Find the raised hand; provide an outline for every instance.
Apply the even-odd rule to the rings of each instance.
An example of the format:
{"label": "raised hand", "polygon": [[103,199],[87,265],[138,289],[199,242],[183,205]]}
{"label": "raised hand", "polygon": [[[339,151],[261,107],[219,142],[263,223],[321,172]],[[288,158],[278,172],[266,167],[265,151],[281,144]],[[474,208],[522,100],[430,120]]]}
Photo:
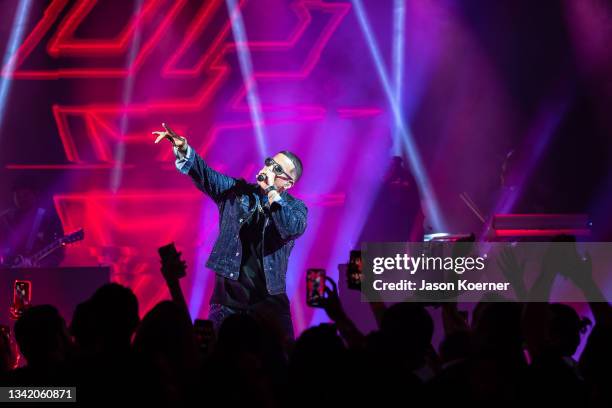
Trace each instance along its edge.
{"label": "raised hand", "polygon": [[179,280],[186,275],[186,262],[181,259],[181,252],[177,251],[173,243],[160,247],[158,250],[160,256],[161,266],[161,271],[173,300],[176,303],[183,309],[185,313],[189,316],[189,310],[182,291]]}
{"label": "raised hand", "polygon": [[155,142],[157,145],[162,139],[167,139],[171,142],[174,147],[178,148],[181,152],[185,152],[187,149],[187,139],[184,137],[179,135],[170,128],[166,123],[161,123],[165,130],[163,131],[153,131],[152,134],[157,135]]}
{"label": "raised hand", "polygon": [[322,304],[325,311],[331,320],[335,323],[338,330],[347,343],[350,349],[359,349],[365,347],[365,338],[361,332],[357,328],[352,320],[348,317],[343,308],[339,297],[336,283],[331,278],[326,277],[325,281],[330,283],[331,287],[325,286],[325,297]]}
{"label": "raised hand", "polygon": [[186,262],[181,259],[181,254],[183,253],[177,251],[173,243],[160,247],[158,250],[160,257],[162,274],[166,281],[173,281],[182,278],[186,275],[186,269],[187,267]]}
{"label": "raised hand", "polygon": [[342,307],[338,293],[337,286],[335,282],[330,278],[326,276],[325,281],[330,283],[331,287],[325,286],[325,297],[323,300],[323,308],[332,321],[337,322],[346,318],[346,315]]}

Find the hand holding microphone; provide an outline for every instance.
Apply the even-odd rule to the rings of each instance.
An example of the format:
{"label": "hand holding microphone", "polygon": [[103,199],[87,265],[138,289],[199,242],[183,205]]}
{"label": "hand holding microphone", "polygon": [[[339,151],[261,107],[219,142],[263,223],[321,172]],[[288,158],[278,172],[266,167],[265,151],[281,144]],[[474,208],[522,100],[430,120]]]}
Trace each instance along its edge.
{"label": "hand holding microphone", "polygon": [[270,186],[274,185],[275,180],[276,176],[274,172],[267,168],[263,168],[257,176],[256,178],[259,186],[264,190]]}

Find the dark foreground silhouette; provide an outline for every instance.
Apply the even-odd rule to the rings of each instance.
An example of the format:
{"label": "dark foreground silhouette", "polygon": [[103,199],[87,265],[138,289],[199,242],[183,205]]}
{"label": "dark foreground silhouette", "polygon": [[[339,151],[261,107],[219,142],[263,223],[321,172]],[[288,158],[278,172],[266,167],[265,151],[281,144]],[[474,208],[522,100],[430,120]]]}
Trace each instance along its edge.
{"label": "dark foreground silhouette", "polygon": [[[441,304],[445,337],[437,351],[431,345],[434,323],[427,308],[420,304],[371,305],[379,323],[379,329],[368,334],[360,333],[344,312],[335,288],[327,290],[325,309],[333,323],[317,325],[306,330],[294,341],[289,340],[265,311],[232,314],[223,322],[218,332],[207,331],[207,323],[200,321],[193,325],[176,278],[166,272],[165,276],[173,300],[160,302],[139,321],[138,302],[131,289],[113,283],[102,286],[85,302],[78,306],[69,327],[52,305],[33,306],[15,323],[14,339],[26,363],[14,369],[17,350],[5,336],[0,341],[1,384],[5,386],[77,386],[78,406],[110,406],[121,403],[137,406],[220,406],[275,407],[316,406],[427,406],[514,407],[529,406],[612,407],[612,315],[608,302],[589,303],[595,322],[582,318],[568,304],[488,302],[486,296],[469,318],[453,303]],[[580,276],[570,274],[576,285],[593,299],[599,291],[582,267]],[[543,265],[541,277],[530,290],[549,291],[556,271],[548,265]],[[578,362],[573,357],[589,324],[592,328]]]}

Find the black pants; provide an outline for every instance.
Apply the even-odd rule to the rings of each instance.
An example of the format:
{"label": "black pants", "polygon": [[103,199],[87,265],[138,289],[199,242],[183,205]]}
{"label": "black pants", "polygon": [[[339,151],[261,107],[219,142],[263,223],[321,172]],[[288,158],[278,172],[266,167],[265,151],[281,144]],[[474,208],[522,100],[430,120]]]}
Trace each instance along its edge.
{"label": "black pants", "polygon": [[[212,303],[210,306],[208,319],[212,321],[215,329],[218,333],[219,328],[224,320],[231,315],[237,313],[257,314],[258,306],[254,306],[246,309],[239,309],[216,303]],[[274,309],[274,316],[281,328],[285,337],[290,340],[294,340],[294,333],[290,310],[280,310]],[[266,312],[273,310],[272,308],[266,308]]]}

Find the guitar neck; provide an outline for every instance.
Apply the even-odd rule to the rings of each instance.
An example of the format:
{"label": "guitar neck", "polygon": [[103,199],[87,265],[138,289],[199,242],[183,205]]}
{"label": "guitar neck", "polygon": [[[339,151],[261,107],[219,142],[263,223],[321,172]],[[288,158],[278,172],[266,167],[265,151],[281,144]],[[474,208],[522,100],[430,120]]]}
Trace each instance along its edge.
{"label": "guitar neck", "polygon": [[63,246],[63,241],[64,240],[60,239],[48,245],[44,248],[41,250],[37,252],[32,256],[30,258],[34,264],[38,263],[38,262],[46,257],[55,251]]}
{"label": "guitar neck", "polygon": [[84,238],[83,231],[81,228],[81,230],[65,236],[59,238],[39,251],[29,258],[35,264],[39,263],[38,262],[65,245],[80,241]]}

